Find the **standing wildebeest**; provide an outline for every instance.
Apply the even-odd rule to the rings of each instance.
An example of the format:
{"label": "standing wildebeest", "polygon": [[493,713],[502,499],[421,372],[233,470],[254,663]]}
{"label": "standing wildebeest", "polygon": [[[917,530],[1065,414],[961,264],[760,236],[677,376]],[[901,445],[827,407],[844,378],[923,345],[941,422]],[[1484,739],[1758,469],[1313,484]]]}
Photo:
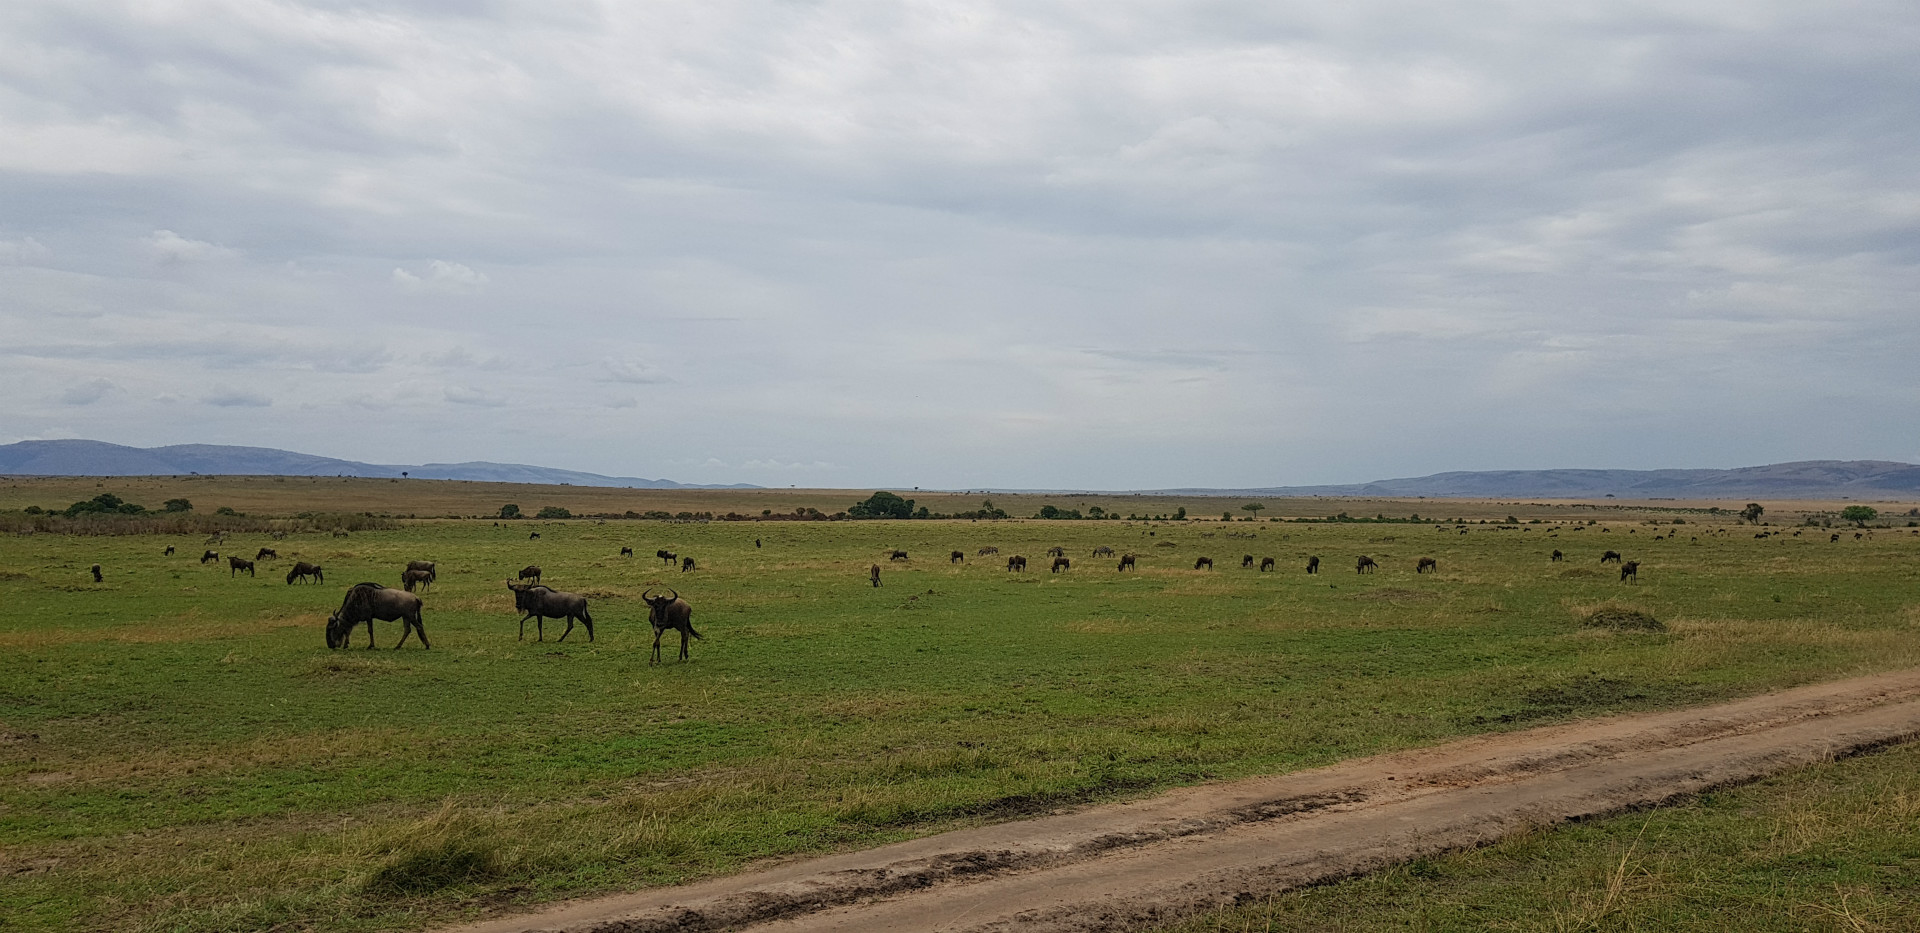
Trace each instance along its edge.
{"label": "standing wildebeest", "polygon": [[1356,573],[1371,573],[1377,570],[1378,565],[1370,556],[1362,555],[1358,557],[1356,565]]}
{"label": "standing wildebeest", "polygon": [[665,631],[672,629],[681,632],[681,644],[678,660],[689,660],[689,636],[695,639],[704,639],[691,625],[691,606],[670,589],[672,595],[664,597],[652,597],[650,588],[642,593],[642,599],[650,607],[649,620],[655,632],[651,664],[660,663],[660,640]]}
{"label": "standing wildebeest", "polygon": [[872,587],[877,588],[881,585],[880,580],[881,571],[879,564],[873,564],[870,569],[870,579]]}
{"label": "standing wildebeest", "polygon": [[286,581],[290,586],[297,579],[311,578],[313,582],[323,583],[324,579],[321,566],[302,561],[297,563],[287,572]]}
{"label": "standing wildebeest", "polygon": [[953,550],[950,554],[950,564],[955,563],[961,563],[965,562],[965,556],[963,552],[958,550]]}
{"label": "standing wildebeest", "polygon": [[1092,550],[1092,556],[1114,556],[1114,549],[1109,546],[1101,545]]}
{"label": "standing wildebeest", "polygon": [[1637,582],[1638,561],[1631,561],[1622,563],[1620,571],[1620,578],[1623,583],[1629,580]]}
{"label": "standing wildebeest", "polygon": [[1063,556],[1056,556],[1051,564],[1050,572],[1055,573],[1070,569],[1070,560]]}
{"label": "standing wildebeest", "polygon": [[1241,565],[1243,569],[1254,566],[1254,556],[1250,554],[1245,554]]}
{"label": "standing wildebeest", "polygon": [[430,583],[437,581],[437,572],[435,562],[415,560],[408,563],[406,570],[413,571],[423,571],[427,574],[426,581]]}
{"label": "standing wildebeest", "polygon": [[1311,556],[1307,564],[1306,571],[1309,574],[1317,574],[1320,563],[1320,558],[1316,556]]}
{"label": "standing wildebeest", "polygon": [[594,639],[593,622],[588,611],[586,597],[576,594],[556,591],[542,585],[531,585],[508,582],[507,586],[514,592],[516,609],[525,613],[520,621],[519,639],[524,640],[524,623],[529,617],[536,620],[537,641],[544,641],[543,625],[545,617],[565,618],[568,624],[559,640],[563,641],[573,628],[576,619],[584,625],[590,642]]}
{"label": "standing wildebeest", "polygon": [[349,589],[341,607],[327,619],[326,638],[329,649],[346,648],[352,629],[364,621],[369,637],[368,649],[374,648],[372,623],[376,619],[384,621],[400,621],[404,624],[402,638],[396,644],[396,650],[403,645],[409,633],[417,633],[424,648],[431,648],[421,620],[421,601],[418,596],[365,581]]}
{"label": "standing wildebeest", "polygon": [[1551,562],[1559,562],[1563,560],[1564,556],[1560,550],[1556,549],[1552,551],[1550,559]]}
{"label": "standing wildebeest", "polygon": [[1257,569],[1261,572],[1265,572],[1271,569],[1276,569],[1276,560],[1272,557],[1263,557]]}
{"label": "standing wildebeest", "polygon": [[992,546],[987,546],[979,549],[976,556],[998,555],[999,548]]}
{"label": "standing wildebeest", "polygon": [[1129,569],[1135,569],[1135,555],[1129,553],[1121,556],[1117,570],[1122,572]]}
{"label": "standing wildebeest", "polygon": [[401,579],[404,591],[413,592],[417,586],[423,587],[431,583],[433,579],[433,574],[423,570],[409,569],[403,572]]}
{"label": "standing wildebeest", "polygon": [[1064,556],[1064,547],[1056,546],[1048,549],[1046,553],[1048,556],[1055,557]]}
{"label": "standing wildebeest", "polygon": [[228,558],[230,566],[230,576],[236,576],[239,569],[245,569],[249,571],[250,577],[255,575],[255,566],[254,561],[233,556]]}
{"label": "standing wildebeest", "polygon": [[173,556],[175,552],[175,546],[169,545],[165,548],[164,556]]}
{"label": "standing wildebeest", "polygon": [[1603,564],[1610,561],[1618,563],[1622,560],[1621,556],[1618,552],[1611,550],[1606,550],[1599,561]]}
{"label": "standing wildebeest", "polygon": [[537,584],[541,581],[542,573],[541,568],[537,565],[530,565],[518,572],[518,576],[519,580],[524,581],[531,579]]}
{"label": "standing wildebeest", "polygon": [[762,547],[760,538],[755,538],[755,546],[757,549]]}
{"label": "standing wildebeest", "polygon": [[534,540],[540,538],[540,534],[537,532],[531,532],[529,536],[529,540]]}
{"label": "standing wildebeest", "polygon": [[1203,568],[1209,570],[1213,570],[1213,560],[1209,557],[1200,557],[1195,560],[1194,569],[1199,570]]}
{"label": "standing wildebeest", "polygon": [[205,550],[200,560],[201,565],[209,562],[218,560],[220,556],[216,551],[210,550]]}
{"label": "standing wildebeest", "polygon": [[1437,563],[1436,559],[1429,557],[1422,557],[1417,561],[1416,573],[1437,572]]}
{"label": "standing wildebeest", "polygon": [[632,548],[627,546],[623,546],[620,551],[620,556],[625,557],[634,557]]}
{"label": "standing wildebeest", "polygon": [[677,555],[664,549],[656,550],[656,557],[662,559],[664,564],[670,565],[679,558]]}
{"label": "standing wildebeest", "polygon": [[274,549],[262,547],[257,552],[254,560],[271,559],[277,559],[277,553]]}
{"label": "standing wildebeest", "polygon": [[1026,569],[1027,559],[1022,556],[1016,555],[1009,557],[1006,570],[1022,572]]}
{"label": "standing wildebeest", "polygon": [[696,568],[696,564],[695,559],[690,556],[682,557],[681,572],[693,572]]}
{"label": "standing wildebeest", "polygon": [[894,549],[889,552],[889,561],[904,561],[909,559],[907,551]]}
{"label": "standing wildebeest", "polygon": [[103,582],[103,575],[101,565],[96,563],[91,566],[90,570],[95,583]]}

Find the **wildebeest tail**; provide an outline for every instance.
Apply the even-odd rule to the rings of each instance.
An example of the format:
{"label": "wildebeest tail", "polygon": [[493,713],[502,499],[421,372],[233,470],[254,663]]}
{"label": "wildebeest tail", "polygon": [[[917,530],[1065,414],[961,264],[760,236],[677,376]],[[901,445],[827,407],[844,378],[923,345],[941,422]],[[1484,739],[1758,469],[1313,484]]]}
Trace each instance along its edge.
{"label": "wildebeest tail", "polygon": [[705,640],[702,635],[692,628],[690,621],[689,620],[686,631],[694,638],[700,640]]}

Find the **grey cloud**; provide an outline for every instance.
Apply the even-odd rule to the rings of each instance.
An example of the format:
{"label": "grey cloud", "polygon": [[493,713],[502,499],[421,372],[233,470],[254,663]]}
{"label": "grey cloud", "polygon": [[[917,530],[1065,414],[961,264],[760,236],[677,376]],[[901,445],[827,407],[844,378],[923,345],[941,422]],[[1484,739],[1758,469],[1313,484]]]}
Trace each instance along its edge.
{"label": "grey cloud", "polygon": [[273,404],[271,399],[259,393],[238,389],[221,389],[200,399],[206,404],[221,407],[269,407]]}
{"label": "grey cloud", "polygon": [[120,387],[112,381],[102,378],[98,378],[68,388],[60,396],[60,401],[69,405],[90,405],[99,401],[111,394],[120,391]]}

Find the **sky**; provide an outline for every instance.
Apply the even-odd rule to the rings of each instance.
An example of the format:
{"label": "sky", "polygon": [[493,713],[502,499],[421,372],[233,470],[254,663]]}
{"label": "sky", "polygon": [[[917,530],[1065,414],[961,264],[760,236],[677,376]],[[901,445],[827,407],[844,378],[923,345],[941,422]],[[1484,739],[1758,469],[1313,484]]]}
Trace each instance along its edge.
{"label": "sky", "polygon": [[1728,467],[1805,459],[1920,460],[1920,4],[1893,2],[1183,2],[738,2],[11,0],[0,5],[0,442],[76,436],[133,445],[241,443],[386,464],[494,460],[690,482],[805,486],[1139,488],[1335,483],[1473,469]]}

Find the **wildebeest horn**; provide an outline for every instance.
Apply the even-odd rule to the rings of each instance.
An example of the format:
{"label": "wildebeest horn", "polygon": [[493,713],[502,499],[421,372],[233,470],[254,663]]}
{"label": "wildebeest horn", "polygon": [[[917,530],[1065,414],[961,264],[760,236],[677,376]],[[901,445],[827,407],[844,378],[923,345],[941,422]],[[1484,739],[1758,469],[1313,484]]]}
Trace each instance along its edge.
{"label": "wildebeest horn", "polygon": [[651,596],[652,588],[649,587],[643,590],[642,599],[646,602],[651,602]]}
{"label": "wildebeest horn", "polygon": [[672,595],[667,599],[668,603],[678,599],[678,594],[676,590],[669,588],[669,591]]}

